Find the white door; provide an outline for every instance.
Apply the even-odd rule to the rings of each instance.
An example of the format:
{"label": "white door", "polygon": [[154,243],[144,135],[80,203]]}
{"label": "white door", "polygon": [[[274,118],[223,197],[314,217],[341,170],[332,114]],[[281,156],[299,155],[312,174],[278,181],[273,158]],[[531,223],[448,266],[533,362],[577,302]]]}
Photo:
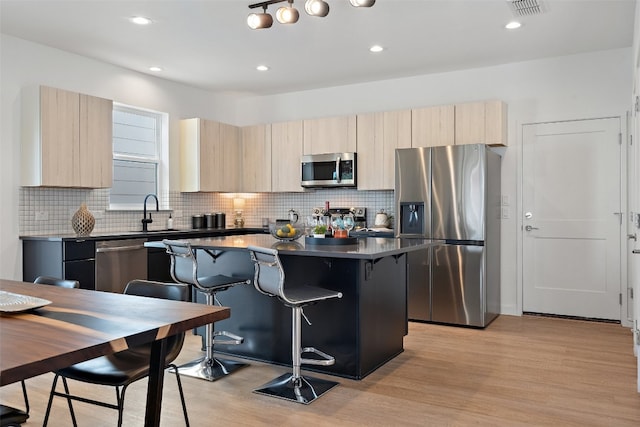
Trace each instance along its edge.
{"label": "white door", "polygon": [[620,118],[599,119],[523,125],[523,311],[528,312],[620,320],[621,262],[621,199]]}

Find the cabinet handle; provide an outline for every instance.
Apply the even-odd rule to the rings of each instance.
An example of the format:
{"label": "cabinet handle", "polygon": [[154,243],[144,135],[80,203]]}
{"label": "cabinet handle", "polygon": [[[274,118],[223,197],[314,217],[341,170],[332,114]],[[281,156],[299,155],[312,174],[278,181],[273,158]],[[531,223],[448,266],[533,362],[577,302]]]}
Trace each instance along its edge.
{"label": "cabinet handle", "polygon": [[135,250],[140,249],[144,249],[144,245],[134,245],[130,246],[126,246],[107,248],[100,248],[96,249],[96,253],[116,252],[127,251]]}

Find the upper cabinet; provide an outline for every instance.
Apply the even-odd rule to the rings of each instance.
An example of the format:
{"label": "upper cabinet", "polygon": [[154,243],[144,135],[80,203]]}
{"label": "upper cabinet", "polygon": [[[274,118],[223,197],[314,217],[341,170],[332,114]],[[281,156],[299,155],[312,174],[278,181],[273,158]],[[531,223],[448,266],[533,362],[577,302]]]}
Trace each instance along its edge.
{"label": "upper cabinet", "polygon": [[444,105],[440,106],[421,108],[412,110],[411,127],[411,147],[426,147],[452,145],[454,144],[455,121],[454,105]]}
{"label": "upper cabinet", "polygon": [[301,192],[305,190],[300,186],[301,181],[301,157],[303,154],[303,140],[304,136],[303,127],[303,121],[290,121],[292,122],[273,123],[271,126],[271,190],[275,192]]}
{"label": "upper cabinet", "polygon": [[180,167],[181,191],[186,192],[235,192],[240,190],[240,155],[239,132],[237,127],[205,119],[194,118],[180,121]]}
{"label": "upper cabinet", "polygon": [[455,144],[458,145],[480,143],[490,145],[507,145],[507,107],[505,103],[497,100],[459,104],[455,105]]}
{"label": "upper cabinet", "polygon": [[358,177],[358,190],[380,190],[393,189],[395,185],[395,148],[411,148],[411,110],[396,111],[357,115],[357,145],[358,161],[357,165]]}
{"label": "upper cabinet", "polygon": [[304,120],[304,127],[303,151],[305,155],[312,154],[351,152],[356,152],[356,115],[345,116],[307,120]]}
{"label": "upper cabinet", "polygon": [[105,99],[54,88],[41,86],[24,89],[22,101],[22,185],[27,186],[71,187],[76,188],[106,188],[112,186],[113,157],[112,150],[112,101]]}
{"label": "upper cabinet", "polygon": [[227,192],[237,192],[241,191],[241,173],[243,173],[241,166],[240,131],[238,127],[220,122],[220,138],[219,142],[222,147],[222,167],[220,168],[221,176],[219,176],[218,191]]}
{"label": "upper cabinet", "polygon": [[266,192],[271,191],[272,185],[272,144],[271,125],[256,125],[241,128],[241,160],[242,164],[241,187],[241,192]]}

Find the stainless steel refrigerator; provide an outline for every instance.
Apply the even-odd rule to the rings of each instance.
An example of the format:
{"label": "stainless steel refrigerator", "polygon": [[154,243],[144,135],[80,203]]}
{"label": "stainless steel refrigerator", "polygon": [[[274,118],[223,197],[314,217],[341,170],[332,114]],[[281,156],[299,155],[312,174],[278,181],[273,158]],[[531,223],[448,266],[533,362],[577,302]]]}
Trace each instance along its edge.
{"label": "stainless steel refrigerator", "polygon": [[469,145],[405,149],[396,149],[396,179],[395,183],[396,237],[431,239],[433,244],[427,250],[410,253],[408,260],[408,318],[414,320],[485,328],[500,312],[500,179],[501,157],[484,144]]}

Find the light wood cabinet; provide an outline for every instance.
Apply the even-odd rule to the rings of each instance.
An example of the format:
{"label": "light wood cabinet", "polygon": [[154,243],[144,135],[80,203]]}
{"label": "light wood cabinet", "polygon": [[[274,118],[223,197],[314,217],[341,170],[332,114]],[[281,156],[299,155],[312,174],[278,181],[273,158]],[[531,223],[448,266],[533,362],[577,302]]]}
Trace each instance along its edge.
{"label": "light wood cabinet", "polygon": [[219,180],[218,191],[227,192],[237,192],[241,191],[241,175],[243,171],[241,167],[240,133],[240,129],[232,125],[220,123],[220,139],[223,163],[221,169],[222,175]]}
{"label": "light wood cabinet", "polygon": [[272,185],[272,156],[271,125],[255,125],[241,128],[241,148],[242,152],[241,157],[242,172],[241,177],[241,192],[267,192],[271,191]]}
{"label": "light wood cabinet", "polygon": [[455,145],[482,143],[481,144],[507,146],[507,108],[505,103],[501,101],[494,100],[460,104],[455,105]]}
{"label": "light wood cabinet", "polygon": [[289,121],[291,122],[272,123],[271,128],[271,190],[275,192],[303,192],[304,188],[300,186],[301,180],[301,166],[300,161],[303,154],[303,140],[304,136],[303,127],[303,121]]}
{"label": "light wood cabinet", "polygon": [[24,89],[22,100],[22,185],[27,186],[71,187],[76,188],[106,188],[112,186],[113,155],[112,150],[112,114],[113,102],[110,100],[44,86]]}
{"label": "light wood cabinet", "polygon": [[303,150],[304,154],[318,154],[331,153],[352,152],[356,151],[356,115],[345,116],[304,120],[304,135]]}
{"label": "light wood cabinet", "polygon": [[411,111],[412,115],[411,122],[411,147],[426,147],[452,145],[454,144],[455,126],[455,110],[453,105],[446,105],[442,106],[438,106],[415,109]]}
{"label": "light wood cabinet", "polygon": [[395,148],[411,148],[411,110],[374,113],[357,116],[357,132],[358,178],[357,185],[359,190],[386,190],[395,188]]}
{"label": "light wood cabinet", "polygon": [[230,192],[240,191],[240,172],[239,163],[240,155],[239,132],[237,127],[219,122],[197,118],[180,120],[180,172],[181,192],[213,192],[217,191]]}

